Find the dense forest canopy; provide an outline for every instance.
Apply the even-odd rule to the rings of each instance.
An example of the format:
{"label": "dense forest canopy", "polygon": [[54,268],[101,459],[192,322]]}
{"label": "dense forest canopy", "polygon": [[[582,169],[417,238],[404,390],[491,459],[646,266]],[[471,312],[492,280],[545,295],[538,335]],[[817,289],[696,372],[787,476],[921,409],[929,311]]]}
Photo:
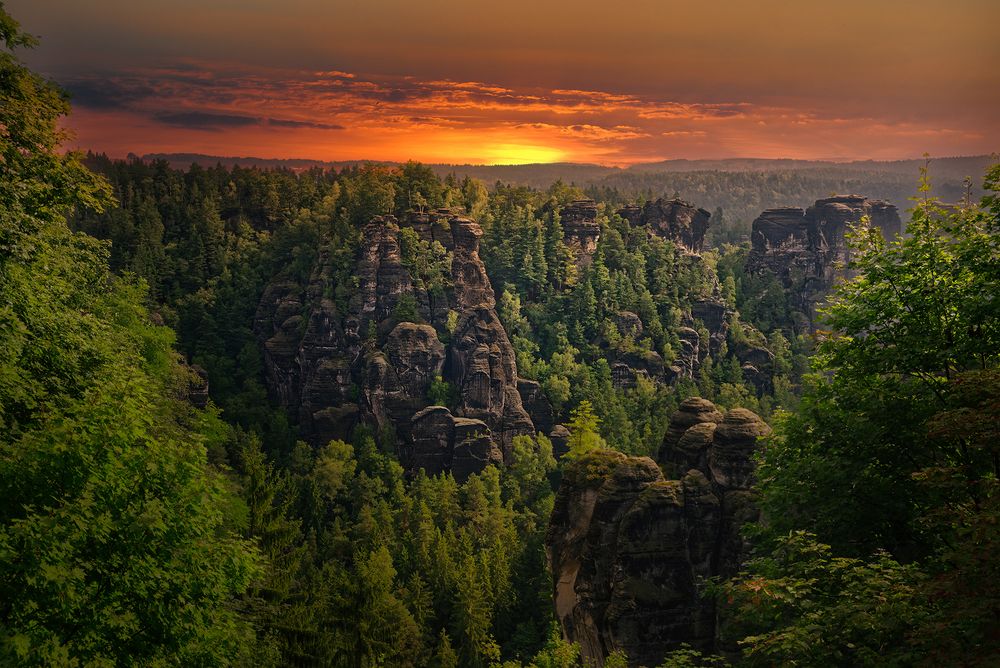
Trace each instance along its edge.
{"label": "dense forest canopy", "polygon": [[[1000,166],[988,169],[979,199],[949,176],[935,199],[925,170],[902,236],[890,238],[858,219],[844,242],[849,265],[809,327],[776,276],[748,272],[750,222],[765,208],[859,190],[900,202],[915,176],[884,169],[860,174],[826,166],[744,171],[618,170],[577,187],[545,173],[543,186],[483,180],[415,163],[301,169],[190,165],[63,152],[66,96],[17,59],[34,41],[0,8],[0,466],[0,664],[9,665],[579,666],[582,649],[556,620],[546,548],[559,485],[594,483],[617,461],[654,462],[680,406],[693,396],[761,425],[754,499],[765,519],[744,530],[753,551],[734,577],[699,583],[702,596],[719,600],[720,634],[711,648],[671,647],[661,665],[991,665],[1000,659],[1000,577],[997,478],[1000,473]],[[552,425],[512,437],[501,460],[463,477],[413,468],[403,455],[406,437],[360,419],[348,435],[317,443],[304,432],[303,416],[278,399],[260,326],[262,297],[275,282],[305,292],[319,279],[324,288],[284,321],[303,324],[288,336],[302,341],[314,313],[334,313],[342,330],[361,289],[355,270],[374,221],[397,236],[399,263],[417,293],[454,299],[458,246],[428,241],[408,222],[437,210],[483,233],[476,246],[520,380],[536,383]],[[621,207],[675,193],[715,212],[704,240],[656,233]],[[443,348],[459,330],[458,310],[428,306],[401,297],[384,323],[420,326]],[[415,404],[459,410],[458,388],[439,376]],[[388,334],[373,323],[359,337],[370,359],[386,348]],[[621,647],[601,657],[604,666],[630,665]],[[658,199],[657,205],[702,216],[684,202]]]}

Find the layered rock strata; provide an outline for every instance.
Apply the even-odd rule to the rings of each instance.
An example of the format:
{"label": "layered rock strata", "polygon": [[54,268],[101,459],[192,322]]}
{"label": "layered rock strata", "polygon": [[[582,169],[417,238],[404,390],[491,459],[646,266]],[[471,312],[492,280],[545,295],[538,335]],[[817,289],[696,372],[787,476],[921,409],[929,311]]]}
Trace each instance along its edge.
{"label": "layered rock strata", "polygon": [[[402,221],[391,216],[377,217],[364,227],[350,285],[336,286],[335,257],[321,248],[306,286],[279,275],[266,288],[256,313],[255,332],[263,344],[268,388],[273,397],[296,417],[303,437],[316,444],[348,436],[357,423],[369,424],[381,434],[395,433],[401,458],[407,466],[436,472],[449,470],[461,478],[509,455],[513,437],[536,431],[522,403],[513,348],[496,314],[494,294],[478,251],[482,231],[476,222],[448,209],[411,215]],[[426,268],[405,265],[400,246],[402,229],[410,227],[422,242],[451,259],[443,285],[430,289],[418,274]],[[434,382],[451,390],[450,406],[435,406],[431,414],[424,414]],[[338,290],[351,296],[339,302],[333,298]],[[428,431],[430,425],[442,426],[439,433]]]}
{"label": "layered rock strata", "polygon": [[589,266],[593,254],[596,250],[601,231],[600,225],[597,221],[598,209],[595,201],[587,199],[574,201],[560,210],[560,221],[563,229],[564,241],[567,247],[573,251],[577,267]]}
{"label": "layered rock strata", "polygon": [[868,199],[859,195],[845,195],[818,200],[809,208],[785,207],[765,210],[752,224],[751,249],[746,262],[746,272],[753,275],[773,274],[789,294],[791,306],[805,318],[804,327],[814,325],[816,318],[815,307],[830,290],[837,278],[845,275],[845,268],[850,258],[845,236],[851,225],[859,222],[867,216],[872,226],[880,230],[887,239],[891,239],[901,232],[901,222],[896,207],[884,201]]}
{"label": "layered rock strata", "polygon": [[567,639],[579,643],[585,660],[600,666],[611,651],[624,650],[634,665],[658,665],[666,653],[685,643],[704,652],[717,649],[717,617],[714,602],[700,596],[700,585],[706,577],[734,575],[748,552],[739,527],[758,518],[750,489],[753,482],[753,452],[769,428],[758,416],[741,408],[722,413],[710,402],[700,399],[686,400],[672,419],[659,456],[660,463],[607,450],[586,455],[566,468],[553,510],[546,542],[557,618]]}
{"label": "layered rock strata", "polygon": [[660,198],[654,201],[647,201],[642,207],[630,206],[618,210],[618,214],[633,224],[645,227],[649,233],[675,242],[691,253],[700,253],[703,249],[705,235],[709,225],[711,213],[678,198]]}

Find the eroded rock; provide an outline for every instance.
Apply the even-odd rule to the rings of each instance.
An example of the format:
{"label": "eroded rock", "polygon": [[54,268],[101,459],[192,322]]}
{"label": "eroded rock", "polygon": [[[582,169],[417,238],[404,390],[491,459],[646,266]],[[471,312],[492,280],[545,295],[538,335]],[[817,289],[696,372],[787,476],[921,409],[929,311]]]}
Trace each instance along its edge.
{"label": "eroded rock", "polygon": [[[280,275],[266,287],[255,317],[255,332],[263,345],[269,392],[297,419],[302,436],[318,446],[333,438],[347,438],[358,421],[373,426],[382,434],[395,433],[405,466],[436,472],[451,470],[464,477],[497,458],[496,452],[508,455],[514,435],[535,433],[534,424],[522,405],[513,348],[495,312],[495,297],[479,254],[480,226],[458,212],[444,209],[428,213],[414,213],[401,220],[388,216],[377,217],[363,227],[350,286],[339,286],[351,297],[338,305],[335,265],[340,259],[321,247],[306,285]],[[443,287],[431,291],[411,274],[420,268],[404,264],[400,246],[401,229],[408,226],[427,244],[440,244],[450,255],[450,270]],[[433,418],[449,425],[447,455],[440,454],[435,435],[425,427],[419,435],[412,434],[413,426],[433,423],[428,415],[416,423],[413,418],[428,406],[430,387],[438,379],[450,386],[454,404],[443,408],[451,419]],[[455,420],[470,420],[459,425],[456,442]],[[535,406],[543,413],[539,398]]]}
{"label": "eroded rock", "polygon": [[630,206],[618,210],[618,214],[627,219],[634,225],[645,226],[650,233],[675,242],[691,253],[700,253],[703,248],[705,235],[711,215],[708,211],[676,198],[667,199],[660,198],[654,201],[647,201],[642,208]]}
{"label": "eroded rock", "polygon": [[564,235],[564,242],[573,252],[578,266],[582,267],[590,264],[600,236],[600,226],[596,219],[598,212],[597,204],[591,199],[574,201],[560,210],[560,219]]}
{"label": "eroded rock", "polygon": [[887,239],[891,239],[902,230],[897,208],[884,201],[868,199],[859,195],[845,195],[818,200],[807,209],[784,207],[765,210],[753,223],[751,237],[752,246],[746,262],[746,273],[757,275],[772,273],[789,294],[793,308],[804,315],[810,325],[815,324],[815,307],[829,291],[838,277],[845,275],[845,268],[850,259],[845,237],[850,225],[861,221],[867,215],[872,226],[880,230]]}
{"label": "eroded rock", "polygon": [[757,415],[738,408],[723,414],[709,401],[689,398],[674,415],[660,454],[661,469],[653,460],[604,450],[588,454],[566,467],[553,510],[545,546],[552,574],[556,614],[566,638],[580,644],[584,660],[600,666],[611,651],[624,650],[634,665],[658,665],[666,653],[685,644],[709,653],[717,648],[717,617],[713,600],[699,596],[702,578],[733,575],[748,552],[738,529],[758,516],[749,487],[753,481],[753,452],[759,439],[770,431]]}
{"label": "eroded rock", "polygon": [[409,441],[411,450],[409,458],[415,468],[421,468],[429,475],[450,471],[458,482],[464,482],[470,475],[480,472],[489,464],[502,464],[503,456],[492,438],[489,427],[480,420],[456,417],[444,406],[430,406],[413,415],[410,429],[411,437]]}

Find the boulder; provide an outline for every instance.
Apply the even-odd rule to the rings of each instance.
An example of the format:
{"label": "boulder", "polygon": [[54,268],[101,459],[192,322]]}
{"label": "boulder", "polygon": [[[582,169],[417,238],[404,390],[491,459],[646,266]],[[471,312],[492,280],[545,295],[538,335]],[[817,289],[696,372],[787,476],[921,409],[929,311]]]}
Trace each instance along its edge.
{"label": "boulder", "polygon": [[562,424],[557,424],[552,429],[548,435],[553,447],[553,454],[557,459],[569,451],[569,441],[571,434],[568,428]]}
{"label": "boulder", "polygon": [[488,464],[502,464],[502,455],[491,437],[489,428],[483,421],[453,416],[447,408],[442,406],[430,406],[413,415],[410,430],[410,461],[417,468],[423,469],[429,476],[450,471],[458,482],[462,483],[472,474],[481,472]]}
{"label": "boulder", "polygon": [[617,388],[631,388],[636,386],[638,377],[642,377],[649,381],[658,382],[664,378],[665,366],[662,357],[654,351],[638,350],[618,355],[617,359],[611,366],[613,385]]}
{"label": "boulder", "polygon": [[622,337],[630,337],[635,340],[639,339],[642,334],[644,329],[641,319],[636,313],[629,311],[619,311],[613,315],[613,321],[619,333]]}

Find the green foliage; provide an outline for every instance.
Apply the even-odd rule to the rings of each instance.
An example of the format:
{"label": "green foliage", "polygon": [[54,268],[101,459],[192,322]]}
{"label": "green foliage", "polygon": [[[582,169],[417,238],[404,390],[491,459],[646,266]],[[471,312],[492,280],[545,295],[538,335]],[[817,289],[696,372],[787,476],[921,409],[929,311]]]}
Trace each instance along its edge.
{"label": "green foliage", "polygon": [[455,405],[457,401],[456,393],[453,386],[438,375],[432,381],[428,390],[428,400],[431,405],[437,405],[449,407]]}
{"label": "green foliage", "polygon": [[[814,363],[833,374],[814,378],[799,412],[783,422],[760,470],[765,507],[775,517],[779,530],[808,525],[837,549],[862,555],[880,546],[900,556],[926,551],[934,543],[919,521],[926,505],[940,503],[937,490],[930,490],[913,476],[926,468],[959,467],[972,482],[994,467],[986,453],[972,451],[964,444],[927,438],[927,420],[948,406],[951,379],[961,371],[996,367],[1000,316],[991,296],[997,291],[998,219],[991,211],[972,208],[943,212],[933,200],[921,200],[914,210],[908,236],[887,244],[877,232],[861,226],[852,238],[852,267],[860,274],[839,286],[826,311],[834,332],[823,341]],[[870,513],[870,507],[880,507],[880,514]]]}
{"label": "green foliage", "polygon": [[720,656],[711,654],[705,654],[692,648],[684,642],[680,648],[667,653],[664,660],[657,668],[704,668],[713,666],[723,667],[731,665],[726,659]]}
{"label": "green foliage", "polygon": [[[813,361],[824,374],[807,378],[808,387],[795,414],[783,414],[759,467],[761,502],[769,522],[756,536],[763,549],[742,574],[723,588],[732,607],[731,638],[740,640],[749,665],[990,665],[998,659],[995,643],[1000,597],[996,589],[998,419],[997,398],[1000,394],[997,349],[1000,313],[993,299],[1000,276],[1000,208],[995,195],[1000,167],[988,172],[982,205],[943,208],[925,194],[929,188],[925,178],[905,237],[888,242],[862,224],[851,237],[852,267],[858,274],[838,287],[825,312],[830,326]],[[786,373],[788,366],[783,341],[771,336]]]}
{"label": "green foliage", "polygon": [[570,432],[569,449],[565,456],[570,459],[576,459],[589,452],[607,447],[598,430],[600,420],[595,414],[589,400],[583,400],[571,413],[571,418],[567,425]]}
{"label": "green foliage", "polygon": [[605,657],[604,664],[605,668],[628,668],[628,661],[627,654],[621,650],[615,650]]}
{"label": "green foliage", "polygon": [[[233,598],[244,591],[258,572],[257,551],[235,534],[238,507],[219,474],[208,465],[206,450],[220,431],[215,414],[197,411],[185,402],[190,372],[177,364],[171,331],[152,324],[144,305],[144,285],[110,274],[107,244],[68,230],[64,218],[72,206],[104,207],[109,186],[82,167],[76,155],[57,153],[64,136],[55,123],[68,109],[61,92],[24,68],[12,54],[0,53],[0,116],[3,174],[0,185],[0,432],[0,662],[10,665],[229,664],[253,632],[232,610]],[[7,48],[31,42],[0,9],[0,30]]]}
{"label": "green foliage", "polygon": [[431,665],[435,668],[458,668],[458,656],[452,647],[450,639],[446,631],[443,628],[440,633],[440,640]]}
{"label": "green foliage", "polygon": [[926,611],[919,599],[919,588],[926,577],[916,567],[901,565],[884,552],[877,553],[869,560],[835,557],[828,545],[816,542],[815,537],[805,532],[793,532],[780,540],[769,555],[753,560],[746,571],[726,585],[724,593],[742,625],[738,627],[741,646],[748,665],[863,666],[911,666],[920,655],[905,643],[909,631],[925,621]]}
{"label": "green foliage", "polygon": [[405,293],[400,296],[392,312],[392,318],[395,323],[409,322],[418,323],[423,323],[424,321],[420,314],[417,302],[412,293]]}
{"label": "green foliage", "polygon": [[438,241],[428,242],[423,240],[412,227],[402,227],[399,236],[401,261],[414,279],[415,286],[427,290],[432,298],[443,298],[445,289],[451,285],[451,254]]}

